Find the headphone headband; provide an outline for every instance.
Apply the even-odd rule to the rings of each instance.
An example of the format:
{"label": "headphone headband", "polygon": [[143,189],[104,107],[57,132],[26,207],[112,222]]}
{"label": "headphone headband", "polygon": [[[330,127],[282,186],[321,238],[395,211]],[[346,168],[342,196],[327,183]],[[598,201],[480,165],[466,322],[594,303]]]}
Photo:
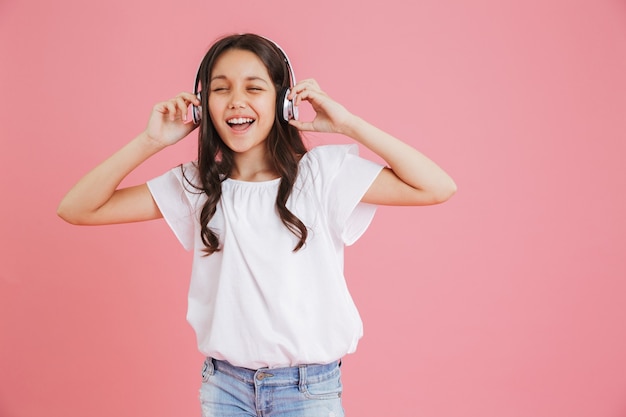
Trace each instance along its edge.
{"label": "headphone headband", "polygon": [[294,72],[292,66],[288,57],[286,53],[277,43],[270,39],[266,38],[263,39],[265,39],[272,43],[281,53],[288,69],[289,74],[290,78],[290,88],[294,86],[296,84],[296,80]]}

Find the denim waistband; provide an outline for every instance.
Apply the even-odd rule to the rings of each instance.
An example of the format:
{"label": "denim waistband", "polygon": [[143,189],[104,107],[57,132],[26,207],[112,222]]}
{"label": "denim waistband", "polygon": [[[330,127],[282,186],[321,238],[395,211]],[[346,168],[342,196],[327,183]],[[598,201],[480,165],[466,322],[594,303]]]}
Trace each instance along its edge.
{"label": "denim waistband", "polygon": [[212,358],[206,358],[203,372],[211,374],[216,371],[229,375],[243,382],[253,384],[263,383],[263,385],[299,385],[320,382],[337,376],[340,372],[339,368],[341,361],[337,361],[327,364],[311,364],[280,368],[263,368],[256,370],[235,366],[226,361],[219,360]]}

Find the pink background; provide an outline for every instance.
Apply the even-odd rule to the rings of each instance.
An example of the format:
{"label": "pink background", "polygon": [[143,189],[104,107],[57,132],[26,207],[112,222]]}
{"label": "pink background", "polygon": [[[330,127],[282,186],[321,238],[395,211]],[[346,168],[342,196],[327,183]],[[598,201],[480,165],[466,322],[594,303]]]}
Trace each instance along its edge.
{"label": "pink background", "polygon": [[[486,0],[360,1],[317,0],[313,2],[244,0],[235,2],[128,0],[88,1],[80,0],[30,1],[0,0],[0,154],[2,202],[0,214],[0,417],[198,416],[199,372],[202,360],[185,317],[190,259],[163,222],[80,229],[64,223],[54,213],[60,198],[80,176],[143,129],[153,103],[191,88],[199,60],[216,36],[252,30],[273,38],[288,51],[298,78],[315,77],[326,91],[354,112],[411,143],[445,167],[457,181],[460,192],[446,205],[424,208],[381,208],[368,234],[347,252],[347,278],[364,320],[366,333],[357,353],[344,360],[345,405],[348,416],[517,417],[626,417],[626,168],[626,2],[614,0]],[[195,155],[195,136],[142,165],[128,182],[144,181]],[[343,138],[315,136],[311,143],[339,141]]]}

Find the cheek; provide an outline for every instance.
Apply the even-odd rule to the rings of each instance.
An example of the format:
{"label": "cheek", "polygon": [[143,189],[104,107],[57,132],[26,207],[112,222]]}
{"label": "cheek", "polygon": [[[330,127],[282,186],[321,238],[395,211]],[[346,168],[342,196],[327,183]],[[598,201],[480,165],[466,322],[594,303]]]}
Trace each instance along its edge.
{"label": "cheek", "polygon": [[274,98],[265,98],[261,100],[260,99],[257,103],[258,108],[262,108],[265,114],[268,115],[273,116],[276,110],[276,99]]}
{"label": "cheek", "polygon": [[212,111],[217,107],[216,98],[214,95],[210,95],[207,101],[207,104],[210,111]]}
{"label": "cheek", "polygon": [[209,115],[211,118],[211,120],[215,120],[220,117],[220,108],[219,103],[218,103],[214,100],[209,99],[208,102],[208,111]]}

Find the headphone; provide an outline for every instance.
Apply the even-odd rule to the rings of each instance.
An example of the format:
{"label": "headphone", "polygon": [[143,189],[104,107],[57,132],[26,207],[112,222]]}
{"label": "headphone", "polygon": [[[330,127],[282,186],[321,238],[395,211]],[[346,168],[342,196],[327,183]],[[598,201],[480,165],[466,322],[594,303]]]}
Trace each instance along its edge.
{"label": "headphone", "polygon": [[[295,75],[288,57],[284,50],[275,42],[268,38],[262,37],[264,39],[270,42],[277,48],[286,64],[289,73],[290,83],[289,87],[283,87],[277,95],[277,104],[276,108],[278,113],[279,120],[280,120],[286,123],[290,120],[297,120],[299,115],[298,108],[295,104],[293,99],[289,101],[288,97],[290,90],[296,83]],[[196,125],[200,123],[202,116],[202,105],[198,106],[192,105],[192,113],[193,121]],[[201,91],[198,91],[200,79],[200,67],[195,78],[194,91],[194,95],[200,99],[201,99]]]}

